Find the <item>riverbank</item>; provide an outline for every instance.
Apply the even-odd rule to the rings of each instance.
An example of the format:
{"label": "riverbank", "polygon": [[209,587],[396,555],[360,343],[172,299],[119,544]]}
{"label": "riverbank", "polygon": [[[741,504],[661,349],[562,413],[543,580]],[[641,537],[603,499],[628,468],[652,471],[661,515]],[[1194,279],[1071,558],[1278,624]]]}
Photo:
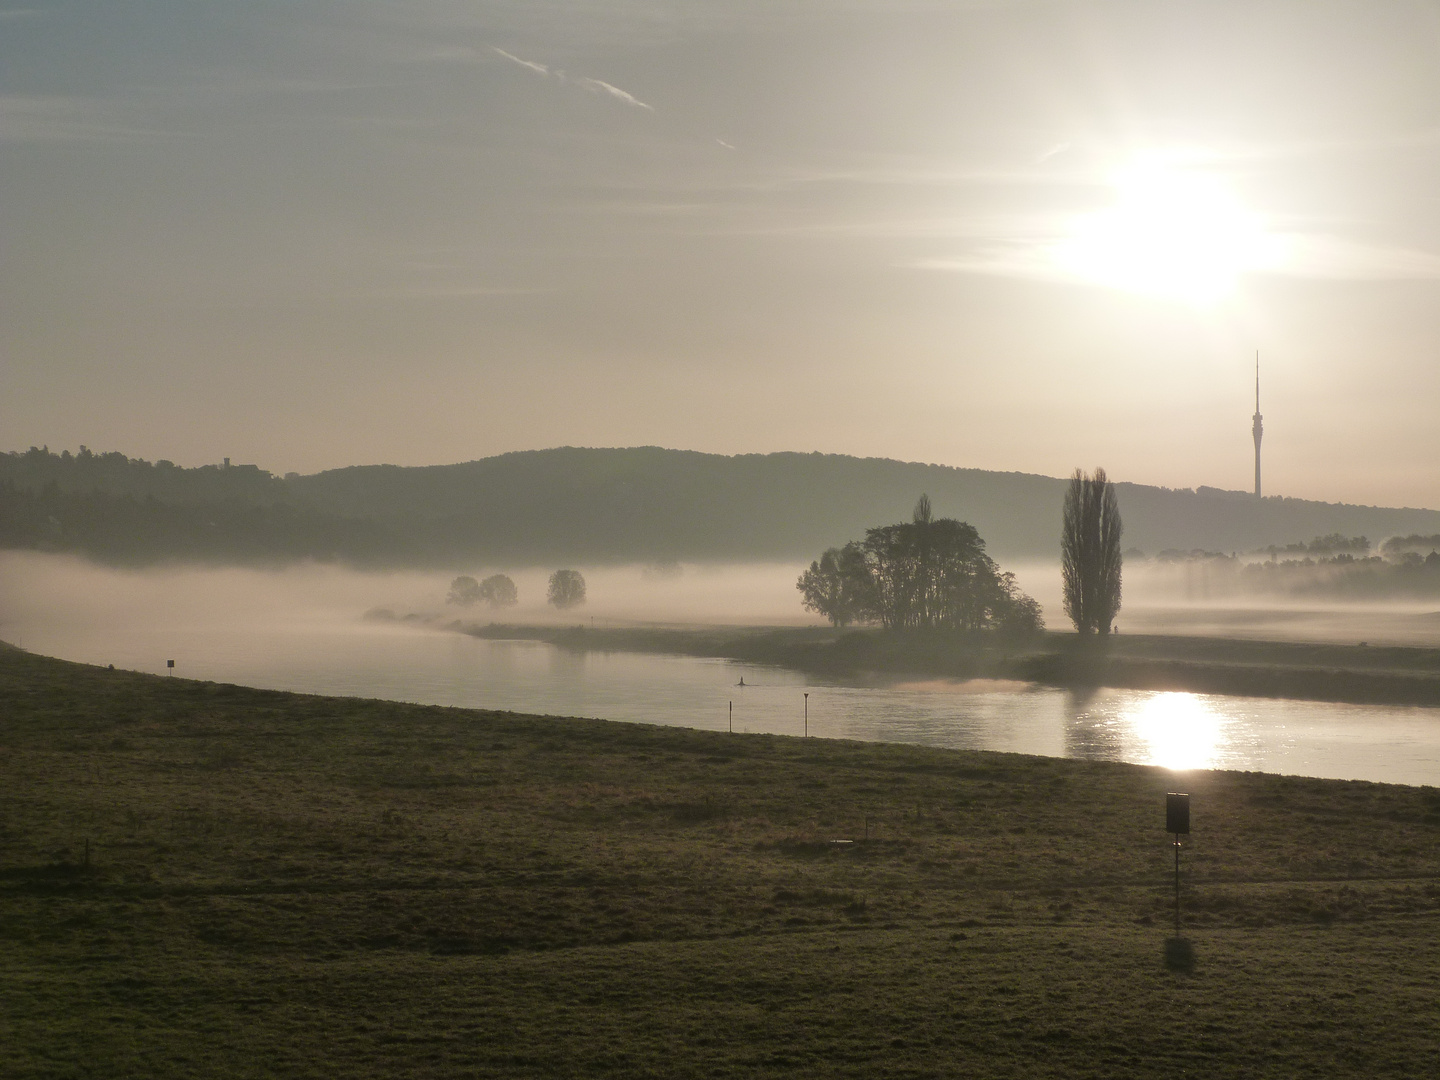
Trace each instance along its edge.
{"label": "riverbank", "polygon": [[[885,1076],[1422,1075],[1440,1048],[1440,795],[1433,789],[1229,773],[1172,774],[1153,768],[914,747],[723,733],[296,695],[87,667],[0,648],[0,1031],[10,1076],[223,1076]],[[1194,962],[1166,964],[1173,887],[1163,794],[1180,786],[1194,794],[1193,833],[1184,854],[1185,931]]]}
{"label": "riverbank", "polygon": [[576,650],[652,652],[717,657],[785,667],[830,678],[871,680],[888,677],[924,677],[1016,679],[1067,688],[1100,686],[1367,704],[1440,706],[1440,649],[1392,646],[1382,647],[1170,635],[1114,635],[1104,642],[1051,631],[1030,642],[1014,643],[946,635],[896,635],[868,629],[839,631],[829,628],[629,628],[551,627],[452,623],[449,628],[481,638],[538,640]]}

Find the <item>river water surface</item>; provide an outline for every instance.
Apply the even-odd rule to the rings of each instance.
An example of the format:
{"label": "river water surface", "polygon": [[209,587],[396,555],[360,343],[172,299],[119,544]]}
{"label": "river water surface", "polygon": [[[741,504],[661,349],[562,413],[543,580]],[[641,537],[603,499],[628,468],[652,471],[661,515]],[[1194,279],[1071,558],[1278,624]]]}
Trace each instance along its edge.
{"label": "river water surface", "polygon": [[[929,681],[847,686],[788,671],[715,659],[628,653],[575,652],[532,641],[487,640],[402,622],[363,620],[348,585],[287,579],[284,603],[259,585],[270,578],[215,575],[157,581],[143,576],[46,579],[14,573],[46,564],[11,558],[0,589],[0,636],[40,654],[159,673],[172,658],[179,676],[295,691],[727,730],[805,735],[818,736],[1152,764],[1179,770],[1220,768],[1440,786],[1440,709],[1364,706],[1271,699],[1104,689],[1086,695],[1017,683]],[[386,579],[392,599],[417,586],[408,580]]]}

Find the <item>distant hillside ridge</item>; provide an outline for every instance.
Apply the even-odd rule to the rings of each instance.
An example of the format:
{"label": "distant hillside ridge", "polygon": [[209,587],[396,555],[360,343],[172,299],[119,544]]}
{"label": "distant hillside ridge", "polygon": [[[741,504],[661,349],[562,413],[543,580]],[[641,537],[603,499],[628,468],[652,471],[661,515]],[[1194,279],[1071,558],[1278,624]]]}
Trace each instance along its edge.
{"label": "distant hillside ridge", "polygon": [[[0,546],[74,551],[122,561],[322,558],[385,565],[434,565],[652,562],[664,560],[809,560],[877,525],[906,520],[919,494],[928,492],[937,514],[971,522],[997,559],[1056,558],[1064,478],[818,453],[723,455],[651,447],[563,448],[509,453],[460,464],[412,467],[358,466],[279,478],[249,465],[186,468],[107,454],[54,454],[46,450],[0,454]],[[1200,488],[1193,490],[1118,483],[1126,544],[1152,555],[1169,548],[1245,552],[1333,533],[1368,536],[1374,544],[1392,535],[1440,532],[1440,510],[1346,505]]]}

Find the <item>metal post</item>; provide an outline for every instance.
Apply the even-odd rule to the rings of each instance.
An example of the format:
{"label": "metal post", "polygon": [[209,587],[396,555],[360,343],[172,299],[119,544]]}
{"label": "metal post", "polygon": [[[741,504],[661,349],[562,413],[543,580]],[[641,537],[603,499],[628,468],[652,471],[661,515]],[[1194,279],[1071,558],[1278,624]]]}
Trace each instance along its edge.
{"label": "metal post", "polygon": [[804,731],[805,737],[808,737],[808,700],[809,692],[804,692],[805,706],[805,722]]}
{"label": "metal post", "polygon": [[1176,833],[1174,842],[1175,852],[1175,934],[1178,939],[1180,935],[1180,849],[1181,845],[1180,834]]}
{"label": "metal post", "polygon": [[729,732],[733,734],[733,699],[729,703]]}
{"label": "metal post", "polygon": [[1175,851],[1175,916],[1176,938],[1179,938],[1181,917],[1180,900],[1180,858],[1181,836],[1190,834],[1190,795],[1186,793],[1169,792],[1166,797],[1166,829],[1173,834]]}

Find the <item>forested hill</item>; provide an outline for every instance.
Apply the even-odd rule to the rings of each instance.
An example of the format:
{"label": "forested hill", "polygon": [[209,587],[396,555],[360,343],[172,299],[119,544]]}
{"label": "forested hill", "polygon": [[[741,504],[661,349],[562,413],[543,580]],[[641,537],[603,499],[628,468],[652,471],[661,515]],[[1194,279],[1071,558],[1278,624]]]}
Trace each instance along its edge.
{"label": "forested hill", "polygon": [[[920,492],[929,493],[937,515],[958,517],[975,525],[997,559],[1056,556],[1064,479],[835,455],[789,453],[725,456],[647,447],[623,449],[566,448],[512,453],[462,464],[424,467],[360,466],[280,479],[252,466],[184,468],[108,454],[53,454],[45,450],[0,454],[0,543],[7,547],[74,551],[111,561],[340,559],[364,564],[446,566],[477,561],[512,565],[563,560],[584,563],[667,560],[804,559],[863,534],[866,527],[907,519]],[[1338,532],[1378,540],[1395,534],[1440,533],[1440,511],[1352,506],[1203,489],[1175,490],[1121,483],[1118,490],[1127,545],[1152,553],[1171,548],[1242,552]]]}

